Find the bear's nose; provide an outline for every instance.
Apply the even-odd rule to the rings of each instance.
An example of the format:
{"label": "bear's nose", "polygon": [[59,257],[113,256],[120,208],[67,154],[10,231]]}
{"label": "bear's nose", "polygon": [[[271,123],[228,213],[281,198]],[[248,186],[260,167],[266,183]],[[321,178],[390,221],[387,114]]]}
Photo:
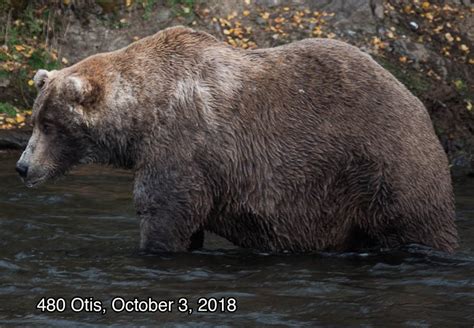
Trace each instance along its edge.
{"label": "bear's nose", "polygon": [[18,162],[16,165],[16,170],[19,174],[21,177],[25,178],[27,176],[28,170],[28,166],[24,164]]}

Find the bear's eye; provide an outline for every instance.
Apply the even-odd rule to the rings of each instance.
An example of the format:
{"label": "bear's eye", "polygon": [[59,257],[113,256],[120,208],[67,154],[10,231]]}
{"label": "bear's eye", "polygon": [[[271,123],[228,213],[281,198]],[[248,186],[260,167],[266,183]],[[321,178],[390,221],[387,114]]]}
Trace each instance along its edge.
{"label": "bear's eye", "polygon": [[52,124],[48,123],[44,123],[42,127],[43,133],[45,134],[49,134],[51,132],[52,128]]}

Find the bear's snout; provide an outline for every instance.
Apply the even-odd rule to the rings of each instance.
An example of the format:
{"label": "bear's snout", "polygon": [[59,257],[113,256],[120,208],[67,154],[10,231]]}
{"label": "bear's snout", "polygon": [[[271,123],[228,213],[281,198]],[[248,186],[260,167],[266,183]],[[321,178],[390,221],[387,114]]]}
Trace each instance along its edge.
{"label": "bear's snout", "polygon": [[20,161],[18,161],[16,165],[16,170],[22,178],[26,178],[28,171],[28,165],[25,164]]}

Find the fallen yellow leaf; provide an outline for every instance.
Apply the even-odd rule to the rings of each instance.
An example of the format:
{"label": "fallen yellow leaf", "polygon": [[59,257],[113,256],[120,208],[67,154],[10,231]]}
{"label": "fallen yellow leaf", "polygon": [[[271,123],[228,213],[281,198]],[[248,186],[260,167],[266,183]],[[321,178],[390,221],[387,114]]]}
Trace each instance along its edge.
{"label": "fallen yellow leaf", "polygon": [[21,45],[15,45],[15,49],[19,52],[21,52],[25,50],[25,47]]}
{"label": "fallen yellow leaf", "polygon": [[313,35],[317,36],[321,36],[322,34],[321,28],[317,26],[316,28],[315,26],[315,28],[312,33],[313,33]]}
{"label": "fallen yellow leaf", "polygon": [[454,39],[450,33],[446,33],[445,36],[446,40],[449,42],[453,42],[454,40]]}
{"label": "fallen yellow leaf", "polygon": [[444,27],[443,25],[440,25],[433,30],[433,31],[437,33],[440,33],[441,31]]}
{"label": "fallen yellow leaf", "polygon": [[470,51],[468,46],[464,45],[466,44],[461,44],[459,47],[460,50],[467,53]]}
{"label": "fallen yellow leaf", "polygon": [[17,114],[16,117],[16,122],[19,123],[23,123],[25,120],[25,116],[21,114]]}
{"label": "fallen yellow leaf", "polygon": [[473,107],[473,103],[472,105],[471,101],[467,101],[466,109],[469,111],[471,111]]}
{"label": "fallen yellow leaf", "polygon": [[278,24],[280,24],[284,22],[285,20],[285,18],[283,17],[276,17],[274,21]]}

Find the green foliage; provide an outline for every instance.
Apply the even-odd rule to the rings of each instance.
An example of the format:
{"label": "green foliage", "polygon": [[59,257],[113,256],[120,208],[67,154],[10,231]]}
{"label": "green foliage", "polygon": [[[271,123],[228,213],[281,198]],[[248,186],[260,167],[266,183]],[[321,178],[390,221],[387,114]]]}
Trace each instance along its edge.
{"label": "green foliage", "polygon": [[415,95],[419,96],[430,89],[431,85],[429,81],[423,76],[414,71],[407,69],[403,69],[384,58],[374,58],[380,65],[389,71]]}
{"label": "green foliage", "polygon": [[[38,18],[36,14],[32,4],[29,4],[19,19],[17,24],[10,22],[10,25],[8,27],[7,40],[6,44],[10,47],[15,45],[21,43],[24,37],[32,38],[36,37],[37,38],[41,38],[44,30],[44,25],[46,21],[48,13],[49,13],[48,9],[42,11]],[[1,37],[3,38],[6,36],[2,35]]]}
{"label": "green foliage", "polygon": [[0,11],[3,12],[8,12],[8,11],[10,7],[10,1],[8,0],[0,0]]}
{"label": "green foliage", "polygon": [[49,53],[42,49],[36,49],[31,55],[31,56],[28,60],[27,64],[33,69],[36,70],[41,69],[45,69],[50,70],[59,68],[60,66],[59,62],[57,61],[52,60],[52,59]]}
{"label": "green foliage", "polygon": [[184,6],[190,7],[194,7],[195,3],[195,0],[169,0],[169,3],[173,6],[181,5]]}
{"label": "green foliage", "polygon": [[459,93],[465,93],[467,90],[467,86],[465,82],[461,79],[457,79],[453,81],[453,83],[456,89]]}
{"label": "green foliage", "polygon": [[3,61],[7,61],[9,59],[7,54],[0,52],[0,62]]}
{"label": "green foliage", "polygon": [[0,112],[1,114],[5,114],[9,116],[15,116],[17,112],[16,108],[12,105],[8,103],[0,102]]}
{"label": "green foliage", "polygon": [[[57,50],[50,48],[50,40],[47,39],[47,31],[55,30],[54,24],[58,22],[53,14],[51,6],[40,5],[34,1],[28,2],[24,1],[24,6],[22,5],[21,10],[12,15],[0,36],[0,44],[5,43],[6,47],[0,48],[0,77],[9,80],[9,88],[17,90],[18,100],[14,100],[15,104],[20,103],[27,108],[31,106],[32,100],[35,94],[35,90],[32,86],[31,80],[36,70],[41,69],[51,70],[60,68],[61,64],[57,59]],[[6,7],[5,14],[15,12],[15,8],[19,10],[19,5],[12,1],[0,0],[0,8]],[[11,105],[2,104],[2,112],[13,113]],[[54,6],[59,6],[59,3],[55,3]],[[5,15],[2,19],[6,19]]]}
{"label": "green foliage", "polygon": [[[11,47],[16,44],[20,43],[19,38],[19,33],[20,35],[18,28],[14,26],[10,26],[10,27],[8,30],[8,34],[4,35],[7,36],[6,45],[9,47]],[[2,37],[2,41],[6,41],[3,39]]]}
{"label": "green foliage", "polygon": [[194,15],[193,9],[195,5],[195,0],[168,0],[168,4],[172,9],[173,13],[177,16],[183,16],[185,17]]}
{"label": "green foliage", "polygon": [[149,19],[154,6],[156,4],[157,0],[145,0],[147,1],[143,1],[144,12],[143,17],[146,21],[147,20]]}
{"label": "green foliage", "polygon": [[24,27],[27,33],[28,33],[33,36],[38,36],[42,34],[43,30],[43,20],[37,18],[34,14],[33,9],[31,5],[29,5],[26,10],[24,14],[23,19],[25,24]]}
{"label": "green foliage", "polygon": [[7,71],[0,69],[0,79],[3,79],[1,78],[5,79],[9,77],[10,73]]}

